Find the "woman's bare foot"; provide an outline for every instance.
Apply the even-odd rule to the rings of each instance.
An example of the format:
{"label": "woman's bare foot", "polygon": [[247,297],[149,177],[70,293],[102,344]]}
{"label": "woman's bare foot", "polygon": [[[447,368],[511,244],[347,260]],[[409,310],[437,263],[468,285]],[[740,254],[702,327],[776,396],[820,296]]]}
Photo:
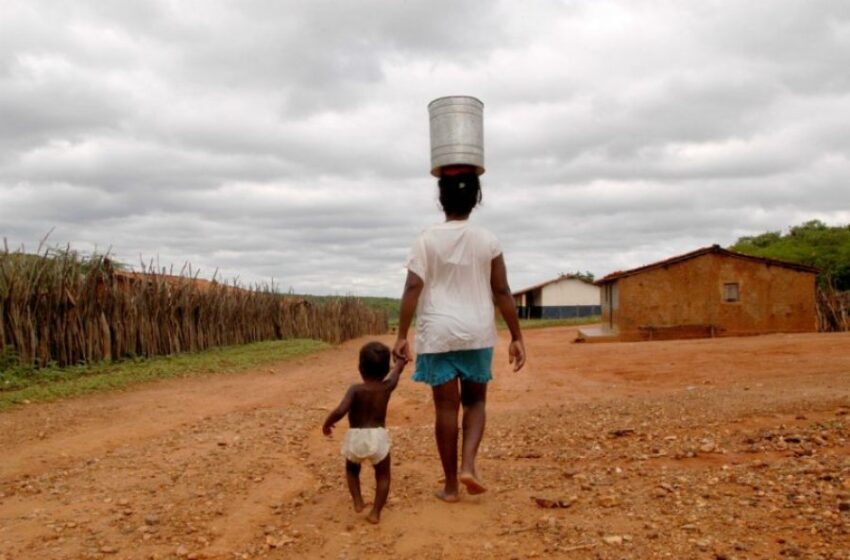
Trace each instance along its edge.
{"label": "woman's bare foot", "polygon": [[441,490],[436,492],[435,493],[435,497],[445,502],[451,503],[455,503],[459,501],[459,495],[456,493],[450,493],[445,490]]}
{"label": "woman's bare foot", "polygon": [[459,474],[458,480],[466,487],[467,492],[471,495],[481,494],[487,491],[487,489],[480,481],[475,474],[466,472]]}
{"label": "woman's bare foot", "polygon": [[366,505],[362,500],[358,501],[355,500],[353,505],[354,507],[355,512],[359,513],[363,511],[365,509]]}
{"label": "woman's bare foot", "polygon": [[366,519],[369,523],[376,524],[380,523],[380,513],[375,511],[374,509],[367,515]]}

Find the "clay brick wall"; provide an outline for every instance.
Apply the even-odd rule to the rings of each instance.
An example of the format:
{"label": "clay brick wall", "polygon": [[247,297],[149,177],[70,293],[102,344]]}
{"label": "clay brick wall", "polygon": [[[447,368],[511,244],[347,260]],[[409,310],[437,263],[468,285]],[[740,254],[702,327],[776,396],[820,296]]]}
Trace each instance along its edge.
{"label": "clay brick wall", "polygon": [[[810,332],[816,330],[816,299],[815,274],[763,263],[710,253],[681,262],[649,270],[616,280],[618,295],[618,308],[614,310],[613,322],[622,339],[675,338],[697,336],[745,335],[781,332]],[[739,301],[724,302],[724,285],[728,283],[738,283]]]}

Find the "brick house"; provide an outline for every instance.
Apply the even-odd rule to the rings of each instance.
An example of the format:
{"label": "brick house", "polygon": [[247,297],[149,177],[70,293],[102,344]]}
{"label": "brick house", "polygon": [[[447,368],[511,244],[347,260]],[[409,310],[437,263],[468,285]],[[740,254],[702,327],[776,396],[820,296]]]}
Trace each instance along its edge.
{"label": "brick house", "polygon": [[612,273],[596,282],[601,289],[602,327],[584,329],[579,335],[579,340],[642,340],[747,335],[783,332],[809,332],[817,329],[816,304],[816,281],[817,269],[802,265],[736,253],[715,245],[631,270]]}

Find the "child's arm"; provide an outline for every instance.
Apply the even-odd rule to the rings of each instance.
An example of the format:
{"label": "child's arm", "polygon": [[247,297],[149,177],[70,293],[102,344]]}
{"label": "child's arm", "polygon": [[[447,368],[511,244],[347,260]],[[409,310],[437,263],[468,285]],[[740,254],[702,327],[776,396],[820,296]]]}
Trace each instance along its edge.
{"label": "child's arm", "polygon": [[384,381],[389,391],[393,391],[399,383],[400,376],[408,361],[404,358],[398,358],[388,376]]}
{"label": "child's arm", "polygon": [[331,435],[334,425],[348,413],[352,404],[354,392],[354,386],[351,386],[338,406],[332,411],[329,414],[325,420],[322,428],[323,434],[327,436]]}

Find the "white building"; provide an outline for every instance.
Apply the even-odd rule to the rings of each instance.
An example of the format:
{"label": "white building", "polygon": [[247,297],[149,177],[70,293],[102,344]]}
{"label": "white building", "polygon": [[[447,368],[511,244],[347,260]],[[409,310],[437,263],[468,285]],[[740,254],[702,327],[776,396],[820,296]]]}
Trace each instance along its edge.
{"label": "white building", "polygon": [[590,281],[573,275],[563,274],[557,278],[513,293],[520,318],[541,319],[553,319],[592,316],[601,314],[600,289]]}

